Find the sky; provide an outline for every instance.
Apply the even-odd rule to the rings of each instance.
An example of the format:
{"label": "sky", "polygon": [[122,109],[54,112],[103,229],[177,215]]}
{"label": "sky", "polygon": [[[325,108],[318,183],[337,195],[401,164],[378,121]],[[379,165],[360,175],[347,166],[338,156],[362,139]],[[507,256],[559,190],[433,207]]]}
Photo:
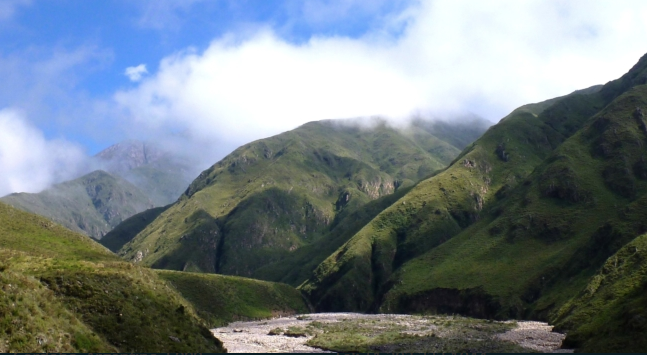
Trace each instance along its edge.
{"label": "sky", "polygon": [[413,115],[452,115],[469,112],[496,122],[518,106],[555,97],[620,77],[647,52],[647,1],[547,0],[507,1],[417,0],[136,0],[0,0],[0,196],[13,192],[37,192],[57,182],[76,177],[87,167],[87,157],[127,138],[156,140],[183,149],[184,153],[199,158],[198,169],[208,167],[240,145],[289,130],[307,122],[322,119],[381,116],[400,123]]}

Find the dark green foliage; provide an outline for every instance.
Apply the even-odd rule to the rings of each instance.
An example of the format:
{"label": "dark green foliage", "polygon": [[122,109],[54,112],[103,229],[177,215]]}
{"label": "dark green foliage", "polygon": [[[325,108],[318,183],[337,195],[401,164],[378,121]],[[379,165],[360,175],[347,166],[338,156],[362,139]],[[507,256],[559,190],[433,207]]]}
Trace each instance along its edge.
{"label": "dark green foliage", "polygon": [[158,207],[149,209],[134,215],[130,217],[118,225],[105,235],[99,242],[113,252],[117,252],[125,244],[133,238],[136,234],[140,232],[153,220],[168,208],[168,206]]}
{"label": "dark green foliage", "polygon": [[647,298],[644,291],[647,286],[647,235],[643,235],[630,242],[609,258],[577,296],[562,306],[557,314],[558,327],[569,331],[564,342],[566,346],[576,347],[583,352],[597,352],[601,350],[608,352],[643,352],[647,347],[647,339],[644,335],[647,330]]}

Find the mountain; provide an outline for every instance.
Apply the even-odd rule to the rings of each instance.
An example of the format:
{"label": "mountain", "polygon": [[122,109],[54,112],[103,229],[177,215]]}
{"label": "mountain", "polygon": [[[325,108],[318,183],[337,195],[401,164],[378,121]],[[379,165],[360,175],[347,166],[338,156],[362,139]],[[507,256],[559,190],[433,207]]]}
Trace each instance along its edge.
{"label": "mountain", "polygon": [[192,180],[194,168],[191,161],[171,149],[152,142],[143,142],[135,140],[128,140],[111,146],[98,153],[95,157],[101,167],[113,175],[119,176],[127,180],[136,186],[148,196],[156,207],[172,203],[182,194]]}
{"label": "mountain", "polygon": [[175,201],[190,183],[191,162],[161,148],[151,143],[129,140],[112,146],[97,154],[91,165],[106,170],[96,170],[79,178],[55,185],[39,193],[16,193],[0,198],[4,202],[26,211],[35,213],[47,217],[60,224],[75,231],[84,233],[96,239],[100,239],[113,228],[128,217],[153,207],[163,206]]}
{"label": "mountain", "polygon": [[44,216],[72,230],[87,234],[98,239],[131,215],[153,207],[153,203],[142,191],[126,180],[103,171],[98,170],[71,181],[61,183],[39,193],[15,193],[4,197],[0,200],[15,207]]}
{"label": "mountain", "polygon": [[152,271],[123,261],[87,236],[72,232],[42,217],[21,211],[0,202],[0,351],[4,353],[59,352],[190,352],[194,351],[223,352],[222,344],[206,327],[206,323],[197,316],[193,306]]}
{"label": "mountain", "polygon": [[[626,259],[631,251],[637,253],[640,247],[631,248],[647,230],[647,174],[644,148],[647,143],[647,120],[643,112],[647,106],[647,54],[624,76],[601,87],[595,87],[537,104],[527,105],[515,110],[463,151],[446,170],[417,184],[407,193],[379,214],[321,263],[301,288],[319,311],[442,312],[493,318],[529,318],[559,322],[561,331],[575,331],[567,339],[573,344],[597,351],[639,349],[618,343],[620,338],[643,331],[647,296],[636,290],[644,286],[641,272],[628,269],[611,277],[607,276],[605,269],[623,259],[642,266],[639,253],[634,260]],[[605,304],[601,297],[616,301],[621,310]],[[596,329],[611,337],[601,341]],[[606,343],[603,349],[591,345]],[[600,287],[598,297],[592,290]]]}
{"label": "mountain", "polygon": [[324,121],[308,123],[292,131],[244,145],[199,175],[179,199],[121,248],[120,253],[125,258],[158,268],[251,276],[260,268],[288,257],[301,248],[331,237],[331,229],[340,224],[340,220],[374,200],[390,195],[443,168],[458,154],[461,148],[435,135],[434,129],[445,129],[445,136],[468,141],[478,136],[487,126],[483,120],[467,123],[463,127],[444,123],[431,124],[421,120],[413,122],[409,129],[396,129],[378,119],[367,121]]}

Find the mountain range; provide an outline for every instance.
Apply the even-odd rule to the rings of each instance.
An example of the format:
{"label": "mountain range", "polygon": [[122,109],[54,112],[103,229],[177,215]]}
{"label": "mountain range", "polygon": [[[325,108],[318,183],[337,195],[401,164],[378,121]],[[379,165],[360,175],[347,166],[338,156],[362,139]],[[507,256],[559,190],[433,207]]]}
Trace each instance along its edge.
{"label": "mountain range", "polygon": [[[563,345],[580,351],[639,352],[647,350],[647,166],[647,54],[621,78],[560,97],[519,107],[493,126],[475,116],[452,121],[414,119],[404,128],[380,119],[314,121],[284,133],[241,146],[179,190],[181,178],[191,167],[174,166],[172,154],[156,152],[144,144],[130,142],[99,153],[109,171],[96,171],[38,194],[9,195],[2,200],[44,215],[56,209],[60,221],[89,234],[107,234],[99,241],[121,258],[86,237],[67,230],[47,220],[0,203],[0,265],[2,281],[36,289],[33,304],[52,304],[60,310],[45,318],[57,324],[27,323],[31,330],[50,340],[48,327],[76,335],[58,350],[110,351],[142,349],[132,344],[152,344],[136,338],[145,330],[161,337],[166,349],[186,349],[173,340],[179,331],[195,349],[222,350],[222,345],[205,331],[205,320],[214,325],[256,313],[222,313],[232,301],[241,310],[238,295],[263,294],[243,301],[266,314],[307,310],[299,291],[316,311],[459,314],[490,319],[529,319],[547,321],[568,334]],[[7,297],[28,297],[3,285],[0,318],[11,307]],[[0,338],[18,339],[3,320]],[[145,307],[150,317],[132,317],[139,306]],[[41,346],[0,348],[51,350]],[[272,282],[238,278],[242,275]]]}
{"label": "mountain range", "polygon": [[[369,203],[411,186],[421,179],[443,168],[460,152],[461,146],[453,145],[476,138],[487,126],[487,121],[478,120],[461,125],[417,120],[408,129],[398,129],[377,118],[369,121],[324,121],[308,123],[292,131],[244,145],[199,175],[181,197],[120,249],[118,253],[128,259],[158,268],[252,276],[260,268],[288,257],[297,250],[314,243],[331,245],[338,234],[333,229]],[[129,238],[110,233],[102,242],[109,243],[114,237],[125,241]]]}
{"label": "mountain range", "polygon": [[[418,123],[407,133],[377,124],[370,131],[326,122],[313,122],[285,134],[245,145],[201,174],[175,204],[121,240],[133,238],[118,251],[125,258],[152,267],[243,275],[291,283],[302,291],[318,311],[343,311],[405,313],[440,312],[503,319],[513,318],[546,320],[569,332],[565,343],[585,351],[602,349],[639,351],[647,345],[637,340],[629,345],[617,340],[639,336],[647,328],[647,299],[640,290],[647,284],[641,250],[642,236],[647,230],[647,178],[644,147],[647,142],[647,55],[621,78],[568,95],[517,108],[465,148],[449,144]],[[602,339],[594,335],[602,330],[609,336]]]}

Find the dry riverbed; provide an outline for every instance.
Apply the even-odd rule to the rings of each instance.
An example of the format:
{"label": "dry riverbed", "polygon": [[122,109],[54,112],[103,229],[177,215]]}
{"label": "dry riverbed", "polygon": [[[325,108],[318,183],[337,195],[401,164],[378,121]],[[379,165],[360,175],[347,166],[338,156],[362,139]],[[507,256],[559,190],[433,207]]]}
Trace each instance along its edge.
{"label": "dry riverbed", "polygon": [[225,327],[213,329],[213,334],[222,341],[229,352],[362,352],[570,352],[560,348],[564,335],[552,332],[552,327],[545,323],[514,321],[500,322],[454,316],[424,316],[381,314],[372,315],[351,313],[319,313],[250,322],[234,322]]}

